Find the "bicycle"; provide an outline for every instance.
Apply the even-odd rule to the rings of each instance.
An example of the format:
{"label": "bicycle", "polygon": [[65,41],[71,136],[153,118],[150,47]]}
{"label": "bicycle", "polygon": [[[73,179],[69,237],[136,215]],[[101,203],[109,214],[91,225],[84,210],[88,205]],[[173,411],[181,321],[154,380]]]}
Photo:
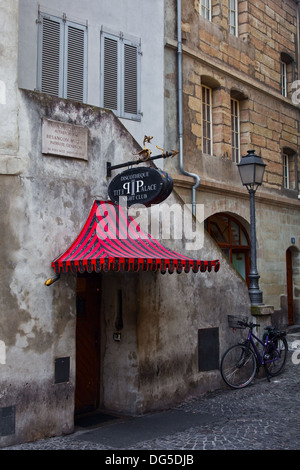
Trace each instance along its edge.
{"label": "bicycle", "polygon": [[[226,384],[235,389],[246,387],[251,383],[261,366],[264,366],[268,381],[282,372],[287,358],[288,346],[285,336],[286,332],[277,330],[272,326],[267,327],[262,339],[259,339],[253,332],[253,327],[258,327],[261,325],[249,322],[247,317],[239,317],[228,315],[228,323],[231,328],[236,329],[249,329],[247,339],[228,348],[223,355],[221,360],[220,369],[221,375]],[[262,353],[259,352],[258,347],[255,343],[255,340],[262,345]]]}

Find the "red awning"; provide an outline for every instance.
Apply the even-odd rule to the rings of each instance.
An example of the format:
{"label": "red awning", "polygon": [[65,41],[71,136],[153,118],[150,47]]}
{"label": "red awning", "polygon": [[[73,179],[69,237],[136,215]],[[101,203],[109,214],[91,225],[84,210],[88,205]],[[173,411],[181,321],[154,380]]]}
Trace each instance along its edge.
{"label": "red awning", "polygon": [[139,226],[123,207],[116,205],[109,201],[94,201],[93,205],[88,218],[78,237],[65,252],[52,262],[52,266],[56,274],[65,273],[69,271],[82,273],[85,271],[89,272],[126,271],[150,270],[155,271],[160,270],[163,274],[168,269],[169,273],[177,272],[202,271],[211,271],[213,267],[216,273],[219,269],[219,260],[209,261],[195,260],[177,253],[165,247],[152,237],[141,230]]}

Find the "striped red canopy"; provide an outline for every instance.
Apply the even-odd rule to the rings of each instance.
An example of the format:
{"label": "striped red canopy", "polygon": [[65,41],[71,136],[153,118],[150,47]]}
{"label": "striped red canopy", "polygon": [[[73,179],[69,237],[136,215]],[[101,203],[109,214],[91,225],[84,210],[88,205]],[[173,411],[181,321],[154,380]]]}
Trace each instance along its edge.
{"label": "striped red canopy", "polygon": [[123,207],[116,205],[109,201],[94,201],[90,214],[80,234],[66,251],[52,262],[52,266],[56,274],[65,273],[69,271],[78,272],[126,271],[150,270],[155,271],[159,270],[164,273],[168,270],[172,274],[176,269],[176,273],[194,271],[211,271],[213,267],[216,273],[219,269],[219,260],[210,261],[194,260],[169,249],[165,247],[155,239],[141,230],[139,226]]}

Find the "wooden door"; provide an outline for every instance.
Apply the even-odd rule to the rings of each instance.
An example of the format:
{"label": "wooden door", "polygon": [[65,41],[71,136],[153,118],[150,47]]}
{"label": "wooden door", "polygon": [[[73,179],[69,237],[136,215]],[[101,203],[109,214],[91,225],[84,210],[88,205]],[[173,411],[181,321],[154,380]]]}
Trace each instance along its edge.
{"label": "wooden door", "polygon": [[287,288],[287,293],[288,315],[288,324],[293,326],[294,322],[293,299],[293,282],[292,261],[292,253],[290,249],[289,248],[286,252],[286,266]]}
{"label": "wooden door", "polygon": [[76,335],[76,378],[75,401],[75,414],[93,411],[97,409],[99,405],[100,381],[100,300],[101,296],[100,281],[100,276],[91,274],[83,275],[78,274],[77,281],[77,291],[76,306],[77,312]]}

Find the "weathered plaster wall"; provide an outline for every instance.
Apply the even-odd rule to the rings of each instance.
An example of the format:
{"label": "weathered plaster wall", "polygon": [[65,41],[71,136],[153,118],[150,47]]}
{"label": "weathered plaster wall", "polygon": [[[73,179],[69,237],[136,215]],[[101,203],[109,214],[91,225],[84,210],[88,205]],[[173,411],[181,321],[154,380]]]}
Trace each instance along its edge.
{"label": "weathered plaster wall", "polygon": [[[146,273],[139,278],[139,288],[138,341],[141,403],[143,411],[149,411],[155,400],[160,408],[178,402],[185,396],[202,393],[221,387],[219,370],[198,371],[198,330],[206,328],[219,328],[219,341],[220,355],[228,346],[232,340],[228,327],[227,315],[232,314],[249,316],[250,308],[248,292],[244,282],[226,261],[219,249],[205,232],[203,248],[193,251],[183,251],[189,256],[203,260],[221,259],[221,270],[217,273],[186,273],[167,275]],[[182,240],[165,241],[165,244],[180,252],[184,250]]]}
{"label": "weathered plaster wall", "polygon": [[[5,343],[6,361],[0,367],[2,390],[0,407],[16,406],[15,434],[1,437],[1,445],[73,431],[75,377],[75,335],[76,319],[75,296],[76,275],[63,275],[58,283],[48,288],[43,284],[52,273],[50,262],[67,248],[80,231],[95,198],[107,199],[106,161],[118,163],[136,151],[136,143],[113,114],[104,110],[27,91],[20,91],[20,157],[24,162],[25,171],[18,176],[1,176],[1,183],[1,276],[1,289],[4,294],[1,300],[0,340]],[[147,273],[103,275],[102,326],[101,405],[107,409],[133,414],[164,407],[193,392],[197,393],[220,386],[218,370],[199,374],[197,368],[197,332],[199,328],[219,327],[221,352],[228,343],[227,313],[249,311],[249,301],[246,286],[223,258],[220,273],[167,275]],[[42,155],[42,122],[44,118],[86,126],[89,130],[88,161],[65,157]],[[199,248],[196,253],[186,252],[183,240],[166,240],[167,245],[190,256],[208,260],[222,257],[218,248],[205,237],[204,248]],[[55,358],[70,357],[70,376],[67,382],[55,384],[54,375]],[[117,308],[117,294],[121,288],[123,295],[123,327],[120,342],[113,341]],[[182,203],[173,193],[168,203]]]}
{"label": "weathered plaster wall", "polygon": [[0,171],[14,173],[19,171],[19,161],[17,157],[18,149],[18,109],[17,72],[17,57],[18,37],[17,33],[18,23],[18,1],[13,2],[6,0],[2,0],[0,7],[0,55],[1,59],[0,76],[0,167]]}
{"label": "weathered plaster wall", "polygon": [[[222,272],[216,273],[167,274],[144,272],[133,274],[111,274],[102,276],[103,298],[101,312],[103,316],[102,343],[102,407],[122,413],[138,414],[169,407],[187,396],[213,390],[222,386],[219,369],[202,372],[198,371],[198,329],[207,328],[219,328],[219,341],[220,355],[236,337],[232,337],[228,328],[227,314],[242,314],[248,316],[250,311],[248,293],[244,283],[222,258]],[[112,335],[116,330],[117,298],[119,288],[123,292],[123,327],[120,331],[122,340],[115,342]],[[216,254],[216,247],[206,245],[205,255],[209,259]]]}
{"label": "weathered plaster wall", "polygon": [[[203,247],[192,251],[185,249],[184,241],[177,239],[162,240],[163,244],[193,258],[206,260],[221,259],[221,270],[217,273],[165,273],[140,272],[135,274],[111,274],[102,276],[103,298],[101,311],[103,315],[102,346],[103,350],[102,371],[101,380],[103,384],[102,407],[123,413],[127,410],[136,414],[165,408],[190,395],[202,393],[222,386],[218,368],[200,373],[198,366],[198,330],[205,328],[219,328],[219,347],[220,355],[233,340],[227,321],[227,314],[250,315],[250,305],[248,291],[245,283],[225,259],[219,249],[205,233]],[[117,302],[118,290],[122,290],[123,306],[123,325],[120,342],[113,341],[118,306]],[[183,203],[174,192],[168,199],[168,205]]]}
{"label": "weathered plaster wall", "polygon": [[[18,176],[1,175],[1,213],[0,228],[1,238],[0,247],[1,255],[0,276],[1,282],[0,339],[5,344],[5,364],[0,365],[1,394],[0,407],[16,406],[16,434],[0,437],[1,445],[18,440],[31,440],[42,436],[73,431],[75,371],[75,276],[66,276],[52,288],[45,287],[43,282],[52,275],[51,261],[71,243],[83,224],[95,198],[107,198],[106,161],[118,161],[137,149],[135,142],[112,113],[95,108],[64,101],[32,92],[20,91],[19,114],[19,157],[23,163],[24,172]],[[46,117],[55,120],[88,126],[89,132],[89,161],[43,155],[41,151],[42,145],[42,119]],[[67,383],[54,384],[54,359],[68,356],[71,360],[70,379]]]}

